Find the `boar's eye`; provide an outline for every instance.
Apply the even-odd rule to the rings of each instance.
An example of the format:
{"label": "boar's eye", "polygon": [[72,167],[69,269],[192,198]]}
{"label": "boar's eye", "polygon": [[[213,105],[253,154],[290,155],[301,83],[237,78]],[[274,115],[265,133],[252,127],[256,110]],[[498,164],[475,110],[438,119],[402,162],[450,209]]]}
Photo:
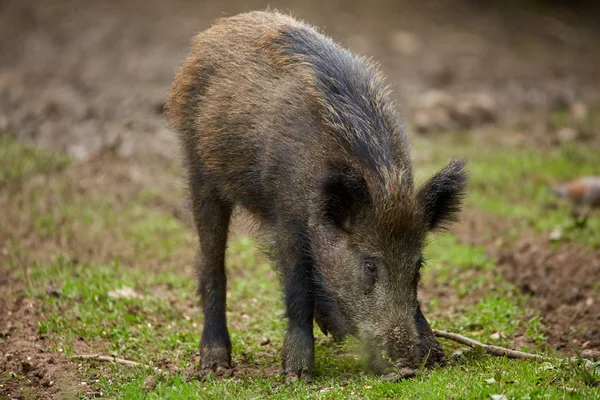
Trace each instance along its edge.
{"label": "boar's eye", "polygon": [[362,271],[364,276],[370,279],[375,279],[377,276],[377,266],[374,260],[370,259],[368,259],[363,261],[362,266]]}

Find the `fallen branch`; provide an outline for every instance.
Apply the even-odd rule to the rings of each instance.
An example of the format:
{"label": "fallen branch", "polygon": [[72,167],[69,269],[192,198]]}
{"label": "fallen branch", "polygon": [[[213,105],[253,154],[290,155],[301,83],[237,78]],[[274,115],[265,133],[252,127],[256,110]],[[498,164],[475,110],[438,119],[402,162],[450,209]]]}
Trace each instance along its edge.
{"label": "fallen branch", "polygon": [[505,356],[509,358],[522,359],[534,359],[546,361],[551,361],[554,359],[548,357],[505,348],[497,346],[485,344],[473,339],[468,338],[459,334],[440,330],[435,330],[434,328],[433,332],[435,336],[448,339],[468,346],[474,348],[479,347],[489,354],[496,356]]}
{"label": "fallen branch", "polygon": [[162,371],[158,368],[154,367],[144,364],[133,361],[115,357],[96,354],[86,354],[82,355],[77,355],[70,357],[71,359],[86,360],[94,360],[106,362],[111,362],[119,364],[134,367],[140,367],[151,368],[158,372]]}

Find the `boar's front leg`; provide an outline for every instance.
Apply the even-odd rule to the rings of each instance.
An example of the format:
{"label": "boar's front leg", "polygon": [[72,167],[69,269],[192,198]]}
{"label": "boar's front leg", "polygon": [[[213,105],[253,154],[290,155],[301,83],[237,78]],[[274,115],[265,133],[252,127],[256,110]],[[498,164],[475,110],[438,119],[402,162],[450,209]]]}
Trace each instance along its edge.
{"label": "boar's front leg", "polygon": [[314,311],[313,268],[305,227],[300,226],[282,228],[279,232],[286,232],[279,240],[278,246],[283,285],[286,313],[288,324],[283,346],[283,370],[290,380],[299,379],[310,380],[314,363],[313,315]]}
{"label": "boar's front leg", "polygon": [[232,210],[232,206],[220,198],[213,188],[207,189],[200,179],[191,182],[192,206],[195,223],[200,241],[200,249],[196,263],[199,280],[198,292],[201,298],[204,317],[204,325],[200,343],[201,363],[201,373],[206,374],[212,371],[218,374],[224,373],[231,368],[231,344],[226,322],[226,275],[224,262],[229,223]]}

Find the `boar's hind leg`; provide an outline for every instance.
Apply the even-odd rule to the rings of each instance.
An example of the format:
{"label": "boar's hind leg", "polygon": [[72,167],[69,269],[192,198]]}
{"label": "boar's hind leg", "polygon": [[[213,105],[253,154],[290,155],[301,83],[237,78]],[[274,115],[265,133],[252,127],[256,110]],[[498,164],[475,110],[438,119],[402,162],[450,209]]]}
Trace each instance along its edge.
{"label": "boar's hind leg", "polygon": [[222,373],[231,368],[231,344],[226,322],[226,277],[224,261],[228,230],[232,207],[228,202],[221,200],[214,189],[207,189],[202,183],[200,179],[194,179],[191,184],[192,205],[195,223],[200,241],[200,248],[196,263],[199,279],[198,291],[201,299],[204,316],[204,325],[200,344],[201,362],[201,371],[206,374],[211,371]]}
{"label": "boar's hind leg", "polygon": [[311,377],[314,361],[313,315],[314,311],[313,266],[306,239],[306,231],[300,227],[295,227],[291,229],[283,229],[279,232],[287,232],[288,238],[280,238],[279,244],[281,269],[283,273],[283,287],[288,325],[283,344],[283,371],[290,380],[300,378],[308,381]]}

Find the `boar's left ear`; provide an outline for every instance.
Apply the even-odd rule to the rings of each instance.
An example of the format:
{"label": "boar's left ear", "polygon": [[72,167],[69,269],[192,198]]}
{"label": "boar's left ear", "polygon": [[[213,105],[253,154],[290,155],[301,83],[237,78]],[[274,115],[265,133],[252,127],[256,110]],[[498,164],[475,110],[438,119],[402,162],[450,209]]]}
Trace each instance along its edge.
{"label": "boar's left ear", "polygon": [[468,180],[466,171],[464,170],[465,164],[465,160],[452,160],[449,164],[431,178],[418,190],[417,199],[424,209],[425,220],[428,225],[430,230],[439,230],[443,229],[451,222],[456,221],[464,197],[466,193],[467,181]]}
{"label": "boar's left ear", "polygon": [[323,177],[320,194],[323,214],[326,220],[332,223],[338,228],[346,232],[350,231],[357,215],[362,207],[369,197],[366,183],[360,174],[350,167],[337,165],[331,165],[326,175]]}

